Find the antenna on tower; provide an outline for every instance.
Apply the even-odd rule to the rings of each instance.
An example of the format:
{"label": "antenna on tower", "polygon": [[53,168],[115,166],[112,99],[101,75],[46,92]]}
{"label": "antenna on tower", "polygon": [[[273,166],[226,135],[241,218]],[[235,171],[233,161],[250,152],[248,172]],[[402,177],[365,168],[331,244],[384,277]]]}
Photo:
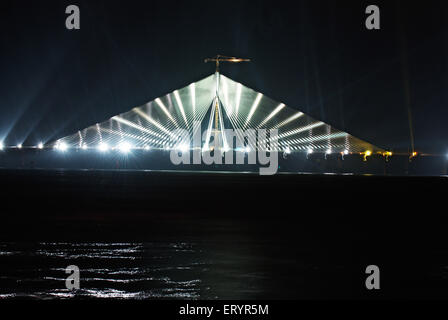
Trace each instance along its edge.
{"label": "antenna on tower", "polygon": [[212,58],[207,58],[203,61],[206,63],[211,62],[215,62],[216,64],[216,72],[219,72],[219,68],[220,62],[227,62],[236,63],[245,62],[249,62],[252,60],[248,59],[247,59],[232,57],[220,55],[218,55]]}

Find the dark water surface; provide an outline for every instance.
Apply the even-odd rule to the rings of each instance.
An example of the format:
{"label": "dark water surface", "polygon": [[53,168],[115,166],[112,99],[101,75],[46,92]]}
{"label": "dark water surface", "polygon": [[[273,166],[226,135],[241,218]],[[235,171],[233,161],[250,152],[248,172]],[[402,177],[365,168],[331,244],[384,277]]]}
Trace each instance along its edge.
{"label": "dark water surface", "polygon": [[[0,298],[31,297],[40,299],[81,297],[138,299],[155,298],[179,298],[192,299],[205,298],[216,299],[220,293],[219,287],[212,290],[206,278],[214,264],[238,262],[238,256],[226,258],[226,262],[219,257],[205,257],[204,252],[208,246],[194,243],[159,243],[71,242],[39,243],[1,243],[1,259],[2,264],[1,289]],[[81,269],[81,289],[71,292],[65,288],[65,267],[76,263]],[[264,274],[234,272],[236,277],[249,280],[262,279]],[[255,293],[260,291],[259,286],[247,283],[246,292],[250,295],[251,290]],[[230,290],[234,284],[227,284]]]}
{"label": "dark water surface", "polygon": [[[0,238],[0,299],[26,298],[43,299],[67,298],[164,299],[309,299],[446,298],[448,294],[448,254],[447,223],[443,206],[447,181],[445,177],[391,177],[369,176],[285,175],[266,177],[251,174],[93,171],[0,170],[2,184]],[[381,289],[375,293],[365,289],[365,267],[371,264],[379,265],[381,272]],[[70,265],[78,265],[81,275],[81,289],[73,292],[65,289],[65,268]]]}
{"label": "dark water surface", "polygon": [[[306,240],[303,234],[290,241],[251,231],[249,225],[242,229],[240,224],[234,225],[227,221],[222,221],[213,225],[211,221],[194,222],[194,226],[182,225],[192,231],[209,226],[210,235],[199,231],[197,235],[182,233],[167,236],[161,231],[155,236],[149,231],[146,237],[152,241],[141,242],[105,241],[36,241],[4,242],[0,244],[1,285],[0,298],[29,297],[41,299],[52,298],[91,297],[98,298],[171,299],[283,299],[337,296],[350,294],[348,287],[351,281],[349,271],[353,268],[350,256],[351,247],[343,247],[344,256],[337,256],[325,247],[320,247],[317,240],[310,238]],[[81,273],[81,290],[70,292],[65,289],[65,268],[70,265],[78,265]],[[107,239],[113,239],[116,232],[103,225],[97,225],[95,229]],[[92,235],[88,227],[79,227],[80,232]],[[139,227],[137,238],[145,237]],[[333,290],[334,284],[343,290]],[[127,234],[126,238],[131,239],[136,237]],[[132,233],[128,228],[124,233]]]}

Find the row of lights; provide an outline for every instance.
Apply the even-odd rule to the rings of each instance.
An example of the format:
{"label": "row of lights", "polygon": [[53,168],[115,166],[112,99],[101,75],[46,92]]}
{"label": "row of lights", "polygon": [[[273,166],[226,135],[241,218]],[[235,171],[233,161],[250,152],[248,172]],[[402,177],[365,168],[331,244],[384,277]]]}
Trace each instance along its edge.
{"label": "row of lights", "polygon": [[[308,155],[312,154],[315,151],[312,149],[308,149],[307,152]],[[325,152],[327,156],[328,155],[329,155],[333,153],[331,149],[329,149]],[[349,151],[347,150],[343,150],[345,151],[341,152],[341,154],[346,155],[350,154],[349,153]]]}
{"label": "row of lights", "polygon": [[[126,142],[123,142],[118,145],[116,149],[120,150],[121,152],[126,153],[130,152],[133,146]],[[56,144],[55,149],[62,151],[66,151],[68,149],[68,145],[64,142],[60,142]],[[97,148],[99,151],[104,152],[108,151],[110,148],[108,144],[104,143],[100,143]],[[189,145],[181,145],[178,149],[183,152],[185,152],[189,149]],[[242,149],[236,149],[239,151],[249,152],[252,150],[248,147]],[[291,150],[289,146],[283,151],[287,154],[291,154]],[[361,154],[369,157],[372,153],[371,151],[367,151]],[[44,147],[43,143],[39,143],[37,146],[38,149],[43,149]],[[307,152],[308,155],[312,154],[315,151],[312,149],[308,149]],[[349,155],[349,150],[344,150],[341,154],[345,155]],[[325,154],[329,155],[332,154],[332,149],[328,149]],[[86,151],[87,147],[84,143],[80,148]],[[4,145],[0,141],[0,150],[4,150]],[[22,144],[18,144],[16,147],[21,150]],[[149,146],[145,146],[144,149],[149,151],[150,147]],[[229,151],[229,148],[225,148],[224,151],[225,152]],[[392,155],[391,152],[387,152],[386,155]],[[207,150],[203,148],[203,151],[207,151]]]}
{"label": "row of lights", "polygon": [[[129,144],[124,142],[118,145],[117,149],[125,153],[129,152],[133,147]],[[62,151],[66,151],[68,149],[68,145],[64,142],[60,142],[55,145],[55,149]],[[109,146],[105,143],[101,143],[98,147],[98,151],[99,150],[104,152],[109,150]],[[43,149],[44,148],[44,144],[43,143],[39,143],[36,147],[39,149]],[[0,144],[0,150],[2,150],[6,147],[4,145],[1,141]],[[22,144],[19,144],[15,146],[15,148],[20,149],[22,149]],[[81,149],[86,150],[87,146],[86,145],[82,145]],[[145,151],[150,149],[149,145],[144,147]]]}
{"label": "row of lights", "polygon": [[[129,144],[125,143],[121,143],[117,149],[124,153],[128,153],[133,148]],[[98,147],[99,151],[105,152],[110,149],[107,144],[101,143]],[[185,152],[189,150],[189,146],[185,144],[178,146],[178,151]],[[248,153],[252,150],[248,146],[240,149],[236,149],[236,151],[244,152]],[[372,151],[368,150],[359,154],[364,155],[364,159],[372,155]],[[287,154],[291,154],[292,150],[287,146],[284,151]],[[344,150],[340,155],[347,155],[350,153],[348,150]],[[392,152],[385,152],[382,156],[392,156]],[[307,155],[314,153],[313,149],[307,149]],[[326,156],[332,154],[332,150],[330,149],[325,152]],[[229,151],[228,146],[222,150],[225,152]],[[61,151],[65,151],[67,148],[65,144]],[[207,151],[206,147],[202,149],[203,152]],[[149,150],[148,145],[144,149]],[[171,148],[167,147],[165,148],[168,150]],[[84,144],[82,148],[86,148]],[[60,151],[62,149],[59,147]]]}
{"label": "row of lights", "polygon": [[[291,154],[292,151],[291,150],[289,146],[287,146],[284,151],[287,154]],[[312,149],[308,149],[307,152],[308,155],[312,154],[315,151]],[[325,153],[328,155],[332,154],[333,153],[331,149],[328,149]],[[348,150],[344,150],[341,154],[346,155],[350,154]],[[369,150],[368,152],[370,152]]]}
{"label": "row of lights", "polygon": [[[108,144],[106,143],[100,143],[97,148],[100,152],[106,152],[112,149],[112,150],[116,149],[123,153],[129,153],[133,148],[133,146],[126,142],[124,142],[119,144],[116,148],[110,148]],[[55,149],[56,149],[63,152],[67,150],[68,149],[68,145],[64,142],[60,142],[55,145]],[[85,150],[89,148],[84,144],[81,147],[81,149]],[[142,149],[146,150],[150,150],[150,146],[146,146]]]}
{"label": "row of lights", "polygon": [[[121,152],[126,153],[130,152],[133,147],[125,142],[118,145],[116,149],[120,150]],[[99,151],[104,152],[108,151],[111,148],[105,143],[100,143],[97,148]],[[57,144],[55,148],[61,151],[66,151],[69,147],[63,142]],[[178,146],[178,151],[185,152],[189,150],[189,146],[185,144]],[[252,150],[248,146],[244,148],[236,149],[236,151],[244,152],[248,153]],[[373,153],[371,151],[367,151],[361,154],[365,156],[369,156]],[[287,154],[291,154],[291,149],[287,146],[284,151]],[[343,155],[348,155],[349,151],[347,149],[340,153]],[[312,149],[308,149],[307,152],[308,155],[312,154],[315,151]],[[328,155],[332,154],[332,150],[330,149],[326,151],[327,156]],[[87,149],[87,145],[82,145],[80,149]],[[225,152],[231,150],[227,147],[222,150]],[[149,146],[145,146],[144,149],[149,151],[150,147]],[[202,148],[202,152],[209,151],[205,148]],[[392,155],[392,152],[386,152],[387,155]],[[164,149],[169,150],[171,149],[168,146]],[[211,150],[211,148],[208,149]]]}
{"label": "row of lights", "polygon": [[[44,147],[43,143],[39,143],[36,147],[39,149],[43,149]],[[3,143],[1,141],[0,143],[0,150],[3,150],[5,147]],[[20,149],[22,149],[23,146],[21,145],[23,144],[19,144],[15,146],[15,148]]]}
{"label": "row of lights", "polygon": [[[106,152],[110,149],[117,149],[123,153],[129,153],[133,148],[133,146],[126,142],[122,142],[115,148],[110,148],[107,143],[100,143],[97,148],[100,152]],[[61,151],[65,151],[68,149],[68,145],[64,142],[59,142],[55,145],[55,149]],[[189,149],[189,145],[182,145],[178,147],[178,151],[185,152]],[[372,151],[368,150],[360,153],[364,158],[368,157],[372,155]],[[249,153],[252,150],[248,147],[240,149],[235,150]],[[387,157],[392,156],[392,152],[388,151],[380,154]],[[44,145],[42,142],[35,146],[39,149],[44,149]],[[291,150],[289,146],[287,146],[284,151],[287,154],[291,154]],[[313,154],[314,150],[309,148],[307,151],[307,155]],[[340,153],[343,155],[347,155],[350,153],[347,149]],[[329,155],[333,153],[331,149],[328,149],[324,154]],[[5,148],[4,144],[0,141],[0,150],[3,150]],[[87,145],[83,144],[80,148],[84,150],[88,149]],[[22,143],[15,146],[18,149],[22,149]],[[417,152],[414,152],[410,157],[417,157]],[[150,146],[146,146],[142,149],[146,150],[150,150]],[[228,147],[224,149],[224,152],[230,151]],[[207,149],[203,148],[202,151],[207,151]],[[167,151],[171,148],[166,147]],[[448,159],[448,153],[447,156]]]}

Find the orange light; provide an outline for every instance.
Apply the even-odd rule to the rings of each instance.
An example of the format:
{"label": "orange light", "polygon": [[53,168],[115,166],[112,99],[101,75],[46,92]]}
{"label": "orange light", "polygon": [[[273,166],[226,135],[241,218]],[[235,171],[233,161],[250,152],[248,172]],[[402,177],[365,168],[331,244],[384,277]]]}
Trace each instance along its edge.
{"label": "orange light", "polygon": [[367,157],[372,155],[372,151],[368,150],[363,153],[361,153],[363,156],[363,161],[367,161]]}

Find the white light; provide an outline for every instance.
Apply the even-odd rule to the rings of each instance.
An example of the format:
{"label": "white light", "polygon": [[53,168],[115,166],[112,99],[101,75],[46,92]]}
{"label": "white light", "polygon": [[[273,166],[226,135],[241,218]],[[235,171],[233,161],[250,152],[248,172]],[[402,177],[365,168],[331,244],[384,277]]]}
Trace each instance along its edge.
{"label": "white light", "polygon": [[[324,123],[322,122],[319,122],[303,127],[293,130],[287,132],[279,135],[279,137],[283,137],[282,138],[300,133],[301,132],[307,131],[320,126],[324,125]],[[276,127],[279,128],[284,125],[284,123],[279,125]]]}
{"label": "white light", "polygon": [[344,154],[347,155],[349,154],[349,151],[348,150],[344,150]]}
{"label": "white light", "polygon": [[3,150],[4,149],[4,145],[3,142],[0,142],[0,150]]}
{"label": "white light", "polygon": [[41,143],[43,142],[39,143],[37,147],[39,148],[37,149],[43,149],[43,143]]}
{"label": "white light", "polygon": [[144,150],[150,150],[150,147],[146,145],[144,148]]}
{"label": "white light", "polygon": [[226,146],[223,148],[223,152],[227,152],[231,149],[227,146]]}
{"label": "white light", "polygon": [[155,101],[162,110],[171,121],[178,127],[178,126],[175,120],[169,112],[166,107],[160,99],[161,98],[157,98]]}
{"label": "white light", "polygon": [[285,107],[286,106],[282,103],[275,109],[274,110],[271,114],[269,114],[267,118],[266,118],[260,123],[259,127],[260,127],[270,120],[273,117]]}
{"label": "white light", "polygon": [[[285,125],[302,116],[303,116],[303,113],[301,112],[299,112],[295,114],[279,124],[277,127],[278,128],[279,128]],[[306,128],[305,130],[307,130]]]}
{"label": "white light", "polygon": [[22,147],[22,144],[18,144],[17,147],[19,149],[23,148]]}
{"label": "white light", "polygon": [[68,147],[67,148],[67,144],[64,142],[60,142],[59,144],[58,142],[57,149],[61,151],[66,151]]}
{"label": "white light", "polygon": [[332,152],[331,148],[330,150],[329,148],[326,152],[327,155],[331,154]]}
{"label": "white light", "polygon": [[104,152],[108,151],[109,147],[106,143],[100,143],[98,147],[98,150],[102,152]]}
{"label": "white light", "polygon": [[85,144],[84,143],[81,147],[82,150],[86,150],[87,149],[87,145]]}
{"label": "white light", "polygon": [[123,142],[119,144],[118,149],[121,151],[119,152],[125,153],[129,153],[132,148],[132,147],[129,143],[125,142]]}
{"label": "white light", "polygon": [[182,116],[187,126],[188,126],[188,124],[186,116],[183,105],[177,90],[175,92],[174,90],[174,95],[178,105],[179,105]]}
{"label": "white light", "polygon": [[236,116],[238,113],[238,111],[240,103],[241,97],[242,85],[239,83],[238,82],[237,89],[237,96],[235,110]]}
{"label": "white light", "polygon": [[248,153],[251,151],[250,147],[247,146],[245,149],[245,152]]}
{"label": "white light", "polygon": [[193,117],[194,119],[195,115],[196,100],[195,91],[195,83],[192,83],[190,86],[190,93],[192,101]]}
{"label": "white light", "polygon": [[178,149],[179,151],[184,152],[188,151],[189,147],[187,144],[183,144],[179,146]]}
{"label": "white light", "polygon": [[291,150],[289,146],[286,147],[284,152],[287,154],[290,154],[291,152]]}
{"label": "white light", "polygon": [[[173,135],[173,133],[165,127],[152,118],[147,114],[138,109],[135,109],[135,112],[141,116],[146,120],[158,128],[165,133],[169,135]],[[119,117],[114,117],[114,120],[118,121],[127,125],[138,129],[142,131],[147,132],[153,135],[156,133],[144,127],[140,126],[125,119],[123,119]]]}
{"label": "white light", "polygon": [[253,115],[259,104],[262,97],[262,94],[260,93],[259,92],[251,108],[245,123],[245,127],[249,123]]}
{"label": "white light", "polygon": [[307,152],[308,154],[312,154],[313,153],[313,149],[308,149]]}
{"label": "white light", "polygon": [[226,109],[230,117],[231,114],[232,115],[233,112],[231,104],[229,102],[228,88],[226,79],[224,78],[223,77],[222,86],[222,87],[224,95],[224,100]]}

